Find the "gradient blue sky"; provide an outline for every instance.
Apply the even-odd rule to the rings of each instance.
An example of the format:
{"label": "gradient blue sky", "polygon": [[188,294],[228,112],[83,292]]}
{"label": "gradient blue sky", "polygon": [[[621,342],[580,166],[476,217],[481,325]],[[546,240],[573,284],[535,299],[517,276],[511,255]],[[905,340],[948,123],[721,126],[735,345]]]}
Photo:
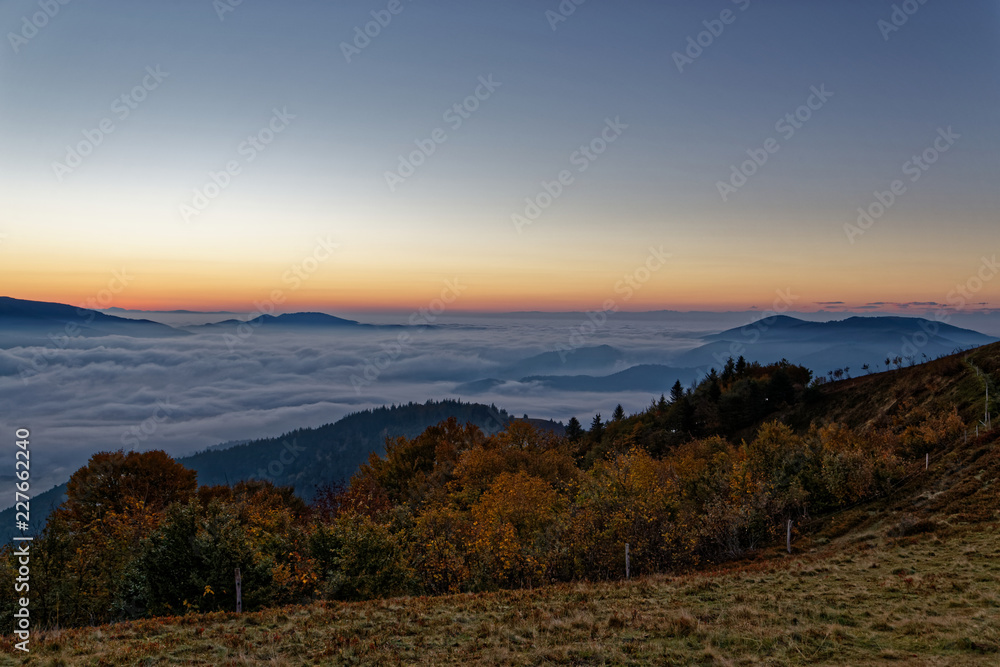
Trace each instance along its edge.
{"label": "gradient blue sky", "polygon": [[[456,310],[583,309],[615,297],[618,281],[644,264],[652,245],[673,255],[621,308],[767,308],[778,290],[792,289],[800,303],[941,302],[995,253],[1000,150],[998,115],[1000,68],[1000,5],[984,0],[930,0],[886,41],[876,23],[891,16],[893,3],[869,0],[750,2],[643,2],[588,0],[553,31],[545,14],[560,3],[413,0],[348,64],[340,46],[389,2],[267,2],[246,0],[220,20],[211,0],[68,3],[15,54],[7,36],[0,46],[0,235],[0,292],[11,296],[78,303],[101,292],[118,269],[135,277],[108,305],[138,308],[227,308],[240,310],[280,289],[287,309],[403,309],[420,307],[439,295],[446,278],[467,283]],[[901,166],[949,126],[962,137],[871,229],[850,244],[843,228],[901,173]],[[572,169],[569,156],[617,116],[630,128],[532,224],[517,232],[510,218],[563,169]],[[206,210],[186,224],[177,208],[238,153],[240,142],[266,125],[276,107],[297,116]],[[821,84],[835,94],[738,192],[722,202],[716,184],[775,132],[775,120],[796,109]],[[383,174],[440,126],[449,139],[394,193]],[[51,166],[106,116],[114,119],[115,131],[60,183]],[[737,18],[682,74],[671,57],[726,8]],[[442,112],[472,93],[487,74],[503,85],[455,132],[446,127]],[[113,116],[111,102],[141,82],[148,65],[170,74],[124,121]],[[333,239],[340,248],[296,286],[282,277],[315,251],[318,237]],[[3,33],[17,32],[39,4],[20,0],[0,5]],[[996,306],[1000,282],[985,281],[974,300]]]}

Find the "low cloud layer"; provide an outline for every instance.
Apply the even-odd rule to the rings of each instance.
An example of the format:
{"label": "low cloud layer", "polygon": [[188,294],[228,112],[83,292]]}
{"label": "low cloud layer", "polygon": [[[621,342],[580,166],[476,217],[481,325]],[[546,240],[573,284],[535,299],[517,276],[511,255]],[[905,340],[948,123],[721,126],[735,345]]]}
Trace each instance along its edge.
{"label": "low cloud layer", "polygon": [[[0,348],[0,393],[5,407],[1,433],[27,426],[33,433],[32,479],[35,492],[63,482],[96,451],[132,447],[138,449],[161,448],[178,457],[226,441],[278,435],[292,429],[332,422],[355,410],[385,404],[454,397],[460,383],[494,377],[509,380],[481,394],[460,396],[465,400],[497,404],[513,414],[564,420],[574,415],[585,421],[598,411],[607,416],[619,401],[631,412],[645,407],[653,397],[646,393],[607,394],[557,391],[502,375],[507,368],[533,355],[581,346],[611,345],[621,353],[614,364],[591,374],[609,374],[637,364],[669,364],[676,355],[699,345],[703,334],[749,323],[752,313],[681,316],[618,313],[591,331],[585,315],[460,317],[426,328],[384,328],[298,333],[262,328],[235,344],[221,332],[166,339],[139,339],[123,337],[70,338],[58,346]],[[996,315],[988,319],[952,323],[1000,333]],[[552,374],[575,374],[574,353],[568,351],[565,372]],[[38,370],[26,383],[19,374],[25,367]],[[401,331],[410,334],[406,345],[398,344]]]}
{"label": "low cloud layer", "polygon": [[[67,339],[58,344],[0,349],[0,393],[4,398],[4,429],[29,427],[34,439],[33,482],[38,491],[64,481],[96,451],[132,447],[138,449],[161,448],[178,457],[224,441],[277,435],[290,429],[332,422],[353,411],[377,405],[453,397],[457,384],[494,376],[517,361],[565,345],[578,322],[571,316],[547,321],[486,318],[424,328],[388,328],[296,334],[263,328],[237,343],[220,332],[168,339],[139,339],[116,336]],[[552,391],[530,383],[513,382],[485,394],[461,397],[469,401],[495,402],[513,413],[559,419],[610,412],[616,401],[636,410],[649,402],[649,395],[619,396]],[[697,346],[697,339],[676,329],[666,334],[659,323],[610,318],[608,323],[582,340],[583,345],[613,344],[624,352],[624,361],[603,370],[610,373],[635,363],[664,363],[674,351]],[[399,346],[399,334],[404,331],[410,335],[406,345]],[[573,353],[569,353],[566,372],[573,372]],[[25,368],[33,372],[26,382],[20,375]]]}

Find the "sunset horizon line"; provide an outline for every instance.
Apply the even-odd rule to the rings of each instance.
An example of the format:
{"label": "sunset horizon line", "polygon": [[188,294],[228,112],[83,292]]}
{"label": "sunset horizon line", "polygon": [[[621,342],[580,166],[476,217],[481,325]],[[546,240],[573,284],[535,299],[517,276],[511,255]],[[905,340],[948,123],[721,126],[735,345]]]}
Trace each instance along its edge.
{"label": "sunset horizon line", "polygon": [[925,316],[938,312],[969,315],[998,313],[1000,308],[985,304],[950,304],[930,301],[894,302],[837,305],[827,302],[815,302],[803,307],[772,305],[767,307],[724,305],[669,305],[643,308],[625,307],[615,304],[608,308],[572,306],[509,308],[469,308],[436,306],[434,300],[418,305],[402,305],[382,307],[369,307],[347,304],[305,304],[290,306],[280,306],[267,299],[259,299],[244,307],[230,304],[205,307],[187,305],[183,302],[157,306],[121,305],[114,304],[100,305],[94,299],[26,298],[7,294],[0,297],[23,301],[58,304],[105,312],[185,313],[195,315],[257,314],[276,315],[313,312],[336,316],[344,314],[404,315],[425,310],[441,317],[448,315],[567,315],[600,312],[612,312],[626,314],[650,314],[665,313],[688,314],[759,314],[900,315]]}

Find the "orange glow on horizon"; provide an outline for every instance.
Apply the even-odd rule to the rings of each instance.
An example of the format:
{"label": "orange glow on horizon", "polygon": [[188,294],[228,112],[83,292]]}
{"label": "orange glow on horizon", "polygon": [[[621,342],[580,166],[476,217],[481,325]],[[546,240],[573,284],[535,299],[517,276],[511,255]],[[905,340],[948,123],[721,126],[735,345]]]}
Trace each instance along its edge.
{"label": "orange glow on horizon", "polygon": [[[979,269],[978,258],[962,258],[939,264],[913,262],[898,264],[801,260],[781,263],[756,256],[737,257],[680,252],[655,270],[645,271],[645,252],[611,255],[606,263],[575,255],[515,261],[507,257],[474,258],[448,256],[445,260],[423,257],[340,255],[307,271],[300,269],[302,258],[240,258],[176,260],[160,258],[137,259],[122,255],[98,258],[28,251],[15,255],[0,267],[0,294],[17,298],[102,308],[250,312],[272,302],[276,312],[413,312],[442,297],[457,282],[459,295],[446,303],[448,312],[577,311],[604,310],[610,303],[620,311],[812,311],[860,308],[872,302],[900,303],[947,302],[949,293]],[[983,284],[969,310],[1000,301],[1000,280]],[[880,311],[906,312],[890,305]]]}
{"label": "orange glow on horizon", "polygon": [[[114,307],[130,310],[159,311],[186,310],[204,312],[250,312],[269,308],[273,304],[276,313],[295,312],[323,312],[335,315],[341,312],[406,313],[428,307],[440,297],[437,293],[430,292],[408,298],[400,294],[350,294],[338,299],[325,299],[319,289],[308,295],[285,295],[281,303],[272,300],[267,292],[240,290],[221,295],[171,290],[168,295],[156,289],[147,294],[114,295],[109,301],[107,291],[35,289],[6,290],[1,296],[103,309]],[[630,304],[617,299],[614,304],[618,312],[643,312],[664,310],[686,312],[695,311],[718,312],[734,311],[785,312],[830,312],[864,310],[869,301],[862,299],[815,299],[793,292],[795,299],[787,301],[774,293],[760,295],[759,299],[710,301],[702,300],[633,300]],[[448,306],[446,312],[454,313],[559,312],[578,312],[602,310],[607,302],[584,295],[532,296],[495,294],[488,298],[469,297]],[[874,313],[920,312],[924,310],[938,310],[939,306],[902,308],[892,304],[924,303],[932,300],[907,297],[896,299],[878,299],[884,306],[869,310]],[[979,305],[969,311],[991,306]]]}

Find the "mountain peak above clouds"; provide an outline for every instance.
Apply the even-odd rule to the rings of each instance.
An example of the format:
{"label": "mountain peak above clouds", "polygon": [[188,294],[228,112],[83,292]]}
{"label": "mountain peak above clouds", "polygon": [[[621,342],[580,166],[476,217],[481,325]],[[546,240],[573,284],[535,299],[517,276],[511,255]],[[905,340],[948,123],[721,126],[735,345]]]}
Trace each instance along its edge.
{"label": "mountain peak above clouds", "polygon": [[187,336],[187,332],[150,320],[124,318],[106,314],[96,310],[57,303],[26,300],[0,296],[0,332],[3,336],[3,340],[45,338],[52,336],[91,337],[118,335],[144,337]]}

